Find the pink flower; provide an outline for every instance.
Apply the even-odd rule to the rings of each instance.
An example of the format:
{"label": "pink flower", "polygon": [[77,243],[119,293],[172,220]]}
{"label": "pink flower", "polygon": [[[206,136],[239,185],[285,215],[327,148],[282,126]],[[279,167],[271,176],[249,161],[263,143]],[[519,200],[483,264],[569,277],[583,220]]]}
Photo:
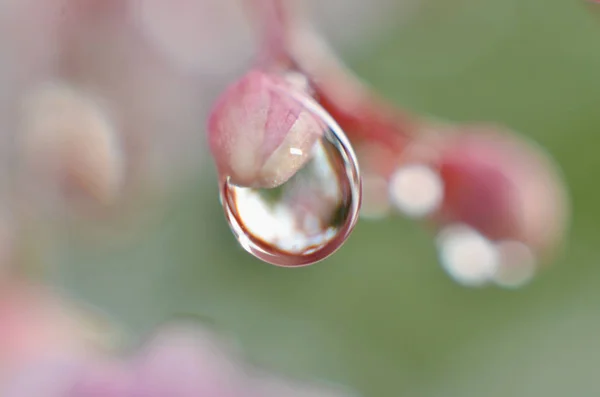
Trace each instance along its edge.
{"label": "pink flower", "polygon": [[243,186],[270,188],[276,187],[284,183],[298,171],[311,156],[314,143],[323,136],[324,125],[304,107],[298,98],[302,93],[295,85],[280,76],[253,70],[227,89],[219,99],[210,117],[208,135],[209,144],[221,177],[229,177],[232,183]]}

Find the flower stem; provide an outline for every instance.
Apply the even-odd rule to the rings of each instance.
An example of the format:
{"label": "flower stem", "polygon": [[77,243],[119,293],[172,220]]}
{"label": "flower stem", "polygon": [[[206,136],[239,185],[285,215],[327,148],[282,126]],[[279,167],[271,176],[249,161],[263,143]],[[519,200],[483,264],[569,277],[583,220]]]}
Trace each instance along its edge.
{"label": "flower stem", "polygon": [[287,0],[248,0],[248,4],[254,13],[257,24],[261,26],[261,50],[258,63],[263,67],[273,69],[290,68],[298,70],[307,76],[315,89],[315,97],[340,125],[351,140],[376,142],[391,148],[396,152],[401,152],[417,129],[420,123],[417,118],[403,113],[377,95],[342,63],[328,46],[315,32],[305,19],[300,17],[293,1]]}

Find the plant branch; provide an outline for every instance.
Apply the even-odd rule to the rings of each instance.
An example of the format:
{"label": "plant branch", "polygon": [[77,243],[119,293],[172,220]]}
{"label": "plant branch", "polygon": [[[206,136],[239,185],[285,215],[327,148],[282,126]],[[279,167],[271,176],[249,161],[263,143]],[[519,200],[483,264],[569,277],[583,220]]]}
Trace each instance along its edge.
{"label": "plant branch", "polygon": [[250,7],[254,12],[257,23],[262,28],[260,63],[263,67],[278,69],[285,67],[297,69],[308,77],[314,86],[316,98],[345,131],[351,140],[378,142],[392,149],[396,152],[401,152],[421,123],[416,118],[404,114],[373,92],[336,57],[334,53],[307,22],[305,18],[300,17],[296,4],[289,0],[247,0]]}

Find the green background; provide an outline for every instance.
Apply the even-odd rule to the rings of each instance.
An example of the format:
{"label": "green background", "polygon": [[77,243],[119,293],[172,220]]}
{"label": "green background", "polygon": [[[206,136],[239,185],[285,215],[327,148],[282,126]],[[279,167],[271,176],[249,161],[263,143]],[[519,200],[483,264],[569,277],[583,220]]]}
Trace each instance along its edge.
{"label": "green background", "polygon": [[418,225],[395,216],[382,221],[361,221],[345,246],[331,258],[315,266],[299,269],[281,269],[258,262],[241,250],[228,229],[218,202],[216,184],[208,167],[203,178],[172,201],[165,219],[145,233],[139,244],[113,249],[71,249],[60,282],[81,298],[103,309],[138,335],[175,315],[199,315],[239,338],[250,356],[263,364],[302,377],[314,377],[349,385],[366,396],[457,397],[529,397],[600,396],[600,241],[598,235],[600,192],[599,184],[600,70],[600,9],[581,0],[430,0],[411,21],[384,35],[361,50],[342,55],[352,68],[385,96],[411,110],[456,121],[498,121],[540,142],[562,166],[571,194],[574,211],[567,252],[525,289],[511,291],[496,289],[467,289],[454,284],[438,266],[430,234]]}

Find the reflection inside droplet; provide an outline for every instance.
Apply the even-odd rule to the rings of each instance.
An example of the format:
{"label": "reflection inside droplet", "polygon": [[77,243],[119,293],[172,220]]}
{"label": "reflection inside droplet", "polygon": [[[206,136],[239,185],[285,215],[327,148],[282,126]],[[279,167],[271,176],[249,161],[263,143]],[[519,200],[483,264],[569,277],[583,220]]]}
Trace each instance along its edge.
{"label": "reflection inside droplet", "polygon": [[[331,117],[313,100],[298,94],[289,93],[295,100],[300,101],[307,111],[320,120],[323,126],[322,136],[318,137],[310,149],[310,157],[296,174],[280,186],[270,189],[253,188],[237,186],[224,179],[221,190],[221,201],[233,232],[244,249],[264,261],[281,266],[300,266],[312,264],[325,258],[337,250],[347,238],[356,222],[360,204],[361,188],[357,161],[344,133]],[[288,156],[303,156],[306,149],[291,147]]]}

